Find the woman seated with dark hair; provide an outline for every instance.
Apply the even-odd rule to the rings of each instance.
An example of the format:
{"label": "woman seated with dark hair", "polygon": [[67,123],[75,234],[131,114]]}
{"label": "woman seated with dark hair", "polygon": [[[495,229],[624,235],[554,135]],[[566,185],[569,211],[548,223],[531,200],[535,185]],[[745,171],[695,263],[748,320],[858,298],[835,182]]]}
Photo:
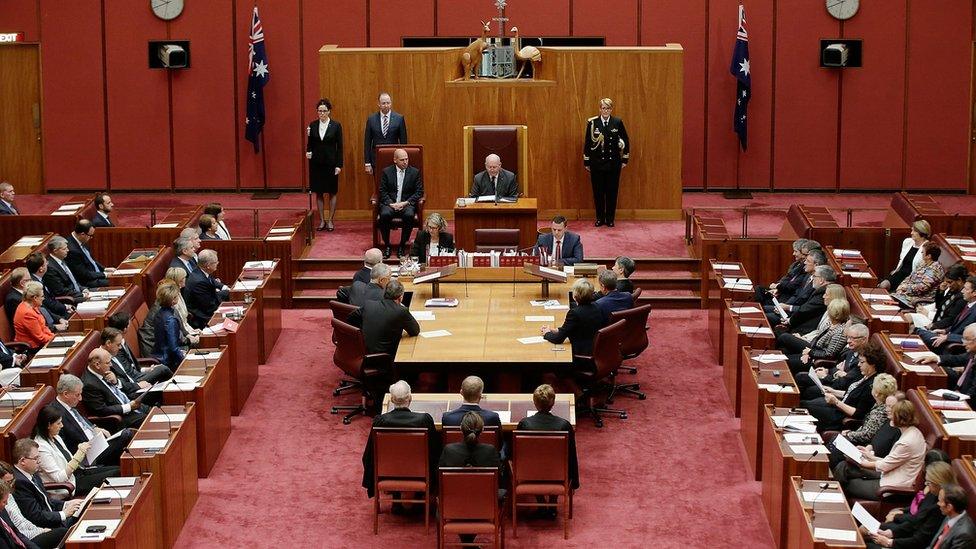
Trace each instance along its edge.
{"label": "woman seated with dark hair", "polygon": [[[840,482],[844,492],[850,498],[857,499],[878,500],[878,489],[885,488],[907,490],[912,489],[923,466],[926,452],[925,438],[916,426],[918,422],[914,406],[910,401],[904,400],[895,404],[891,411],[891,425],[901,431],[899,438],[892,449],[884,459],[879,458],[866,448],[861,448],[861,461],[858,465],[850,461],[843,462],[834,468],[834,476]],[[879,479],[872,475],[861,475],[862,470],[867,472],[876,471],[880,472]]]}
{"label": "woman seated with dark hair", "polygon": [[429,256],[438,254],[442,252],[453,252],[455,248],[453,236],[447,231],[447,221],[438,213],[434,212],[428,215],[422,228],[418,231],[411,248],[410,255],[418,258],[419,263],[426,263]]}
{"label": "woman seated with dark hair", "polygon": [[[462,442],[445,445],[439,460],[439,467],[492,467],[500,469],[502,464],[499,451],[493,445],[480,443],[479,439],[484,427],[484,420],[477,412],[467,412],[461,420],[460,429],[464,438]],[[461,543],[472,543],[476,535],[460,534]]]}
{"label": "woman seated with dark hair", "polygon": [[940,284],[945,277],[945,269],[938,260],[941,254],[941,249],[939,245],[933,242],[927,242],[921,246],[922,262],[909,276],[898,285],[892,296],[898,298],[912,306],[934,302],[935,296]]}
{"label": "woman seated with dark hair", "polygon": [[197,222],[200,229],[200,240],[219,240],[220,238],[216,233],[217,224],[216,219],[212,216],[208,214],[202,214]]}
{"label": "woman seated with dark hair", "polygon": [[588,280],[580,278],[572,286],[573,299],[578,305],[568,310],[564,323],[560,328],[553,330],[547,325],[542,326],[541,332],[545,340],[554,343],[562,343],[569,337],[573,355],[581,355],[588,356],[592,354],[593,342],[597,331],[605,325],[603,314],[595,304],[594,288]]}
{"label": "woman seated with dark hair", "polygon": [[888,547],[897,547],[902,549],[915,548],[922,549],[928,547],[944,518],[939,509],[937,502],[942,486],[958,483],[950,464],[944,461],[936,461],[927,464],[926,468],[924,488],[919,492],[909,506],[890,511],[876,534],[871,534],[862,526],[860,530],[865,539],[872,539],[867,544],[867,548]]}
{"label": "woman seated with dark hair", "polygon": [[875,342],[870,342],[864,346],[859,358],[859,368],[863,377],[850,385],[841,399],[831,393],[815,399],[801,401],[800,405],[818,420],[817,429],[821,432],[839,430],[843,429],[843,421],[848,418],[862,420],[875,404],[875,400],[872,396],[871,392],[875,375],[885,364],[885,355],[880,345]]}
{"label": "woman seated with dark hair", "polygon": [[116,466],[97,466],[85,467],[81,466],[91,445],[88,441],[79,443],[76,453],[71,454],[59,434],[63,426],[61,407],[52,404],[40,409],[32,435],[39,448],[38,472],[44,482],[57,483],[72,483],[75,487],[74,496],[85,497],[92,488],[101,485],[106,478],[120,475],[120,469]]}
{"label": "woman seated with dark hair", "polygon": [[210,203],[204,207],[203,213],[212,216],[215,220],[215,231],[218,238],[222,240],[230,240],[231,237],[224,220],[225,214],[222,205],[218,203]]}

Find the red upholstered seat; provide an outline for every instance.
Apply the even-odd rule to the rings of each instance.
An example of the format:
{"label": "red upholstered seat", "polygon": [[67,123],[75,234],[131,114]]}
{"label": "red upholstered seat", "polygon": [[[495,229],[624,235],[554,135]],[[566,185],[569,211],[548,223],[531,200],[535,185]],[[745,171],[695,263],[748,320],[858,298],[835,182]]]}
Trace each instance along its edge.
{"label": "red upholstered seat", "polygon": [[[370,440],[373,445],[375,494],[373,510],[374,526],[374,534],[378,533],[378,519],[381,497],[389,493],[391,502],[400,502],[423,503],[425,512],[425,530],[429,531],[430,475],[428,436],[427,428],[395,428],[373,427]],[[409,497],[416,492],[423,492],[423,499],[419,500]]]}
{"label": "red upholstered seat", "polygon": [[[409,159],[409,165],[418,169],[423,181],[423,145],[415,144],[403,144],[399,145],[383,145],[375,148],[373,173],[374,183],[374,191],[370,201],[373,211],[372,215],[373,235],[373,247],[379,247],[381,240],[381,235],[378,223],[380,210],[379,197],[380,184],[383,170],[393,164],[393,154],[396,149],[401,148],[407,152]],[[421,197],[416,206],[413,226],[416,231],[421,227],[424,217],[424,205],[426,197]],[[401,221],[397,218],[393,218],[392,223],[392,230],[401,230]],[[429,183],[424,181],[425,186]]]}
{"label": "red upholstered seat", "polygon": [[520,507],[558,507],[559,503],[542,503],[533,498],[529,501],[519,502],[518,496],[563,496],[563,514],[564,539],[568,539],[569,521],[572,517],[572,491],[569,476],[569,450],[568,433],[555,431],[514,431],[512,435],[512,450],[511,473],[513,490],[512,503],[513,537],[517,537],[518,511]]}
{"label": "red upholstered seat", "polygon": [[457,541],[446,538],[450,534],[490,534],[493,538],[493,547],[501,548],[504,534],[498,499],[498,484],[499,470],[495,468],[467,467],[469,468],[440,468],[438,474],[439,495],[438,500],[439,511],[438,534],[439,547],[460,545]]}

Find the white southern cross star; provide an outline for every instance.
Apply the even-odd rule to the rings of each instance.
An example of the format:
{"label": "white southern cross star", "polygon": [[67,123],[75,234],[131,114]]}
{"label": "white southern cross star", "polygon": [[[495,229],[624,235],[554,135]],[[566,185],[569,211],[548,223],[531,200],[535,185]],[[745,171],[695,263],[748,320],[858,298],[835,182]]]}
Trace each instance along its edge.
{"label": "white southern cross star", "polygon": [[269,66],[263,62],[260,61],[255,64],[254,69],[254,75],[259,77],[263,77],[268,74],[268,70]]}
{"label": "white southern cross star", "polygon": [[741,63],[740,64],[740,72],[743,72],[747,77],[750,73],[750,63],[748,59],[746,59]]}

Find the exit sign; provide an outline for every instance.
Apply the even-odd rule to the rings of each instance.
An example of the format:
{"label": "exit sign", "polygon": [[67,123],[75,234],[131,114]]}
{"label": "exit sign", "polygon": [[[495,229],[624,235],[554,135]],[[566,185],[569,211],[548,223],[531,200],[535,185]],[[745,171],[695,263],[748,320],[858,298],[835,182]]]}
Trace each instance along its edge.
{"label": "exit sign", "polygon": [[18,33],[0,33],[0,44],[22,42],[24,39],[24,35],[23,31]]}

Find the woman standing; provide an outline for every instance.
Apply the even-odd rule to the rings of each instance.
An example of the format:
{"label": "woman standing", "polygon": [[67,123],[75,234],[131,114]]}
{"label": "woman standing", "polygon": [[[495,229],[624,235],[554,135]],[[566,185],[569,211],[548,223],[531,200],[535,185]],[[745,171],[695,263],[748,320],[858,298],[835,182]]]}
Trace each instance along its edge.
{"label": "woman standing", "polygon": [[[306,157],[309,161],[309,191],[315,193],[320,222],[317,230],[334,231],[333,223],[337,202],[338,176],[343,165],[342,125],[330,118],[332,103],[327,99],[320,99],[317,105],[318,120],[313,121],[307,128],[307,136]],[[324,208],[326,194],[330,196],[329,217],[326,222]]]}

